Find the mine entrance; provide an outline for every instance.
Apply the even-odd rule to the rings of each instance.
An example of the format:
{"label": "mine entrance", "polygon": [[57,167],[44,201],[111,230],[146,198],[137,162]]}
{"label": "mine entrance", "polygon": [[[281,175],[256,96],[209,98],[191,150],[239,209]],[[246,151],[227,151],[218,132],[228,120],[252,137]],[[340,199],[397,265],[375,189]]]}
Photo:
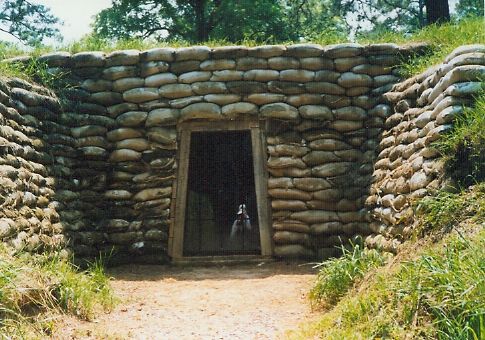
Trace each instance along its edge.
{"label": "mine entrance", "polygon": [[[183,256],[205,256],[261,254],[259,222],[256,196],[251,135],[250,130],[233,131],[191,132],[186,198]],[[236,232],[231,235],[231,231],[239,209],[244,203],[249,221],[239,221]]]}

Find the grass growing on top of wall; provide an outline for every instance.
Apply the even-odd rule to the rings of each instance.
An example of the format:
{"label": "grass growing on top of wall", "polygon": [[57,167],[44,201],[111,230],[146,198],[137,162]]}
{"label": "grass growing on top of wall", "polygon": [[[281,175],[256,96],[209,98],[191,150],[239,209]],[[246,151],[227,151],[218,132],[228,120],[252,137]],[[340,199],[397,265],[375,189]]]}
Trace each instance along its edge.
{"label": "grass growing on top of wall", "polygon": [[402,65],[404,69],[404,75],[409,76],[419,74],[431,66],[442,63],[447,55],[448,55],[456,48],[463,45],[478,44],[485,44],[485,20],[482,18],[471,18],[456,22],[452,22],[441,25],[431,25],[410,34],[404,34],[388,32],[366,37],[360,37],[359,42],[364,43],[391,43],[403,44],[415,42],[428,42],[431,46],[431,50],[428,54],[413,59]]}
{"label": "grass growing on top of wall", "polygon": [[[363,44],[380,43],[385,42],[403,44],[414,42],[428,42],[432,48],[427,55],[412,59],[403,65],[406,75],[418,74],[433,65],[441,63],[448,54],[458,46],[478,43],[485,44],[485,22],[483,18],[472,18],[437,26],[433,24],[415,32],[406,34],[389,32],[357,36],[356,41]],[[62,45],[55,48],[46,46],[27,52],[15,44],[0,42],[0,60],[11,57],[28,54],[39,55],[56,50],[74,53],[85,51],[99,51],[110,52],[115,50],[130,49],[144,50],[156,47],[182,47],[191,46],[195,44],[184,41],[178,41],[159,42],[148,39],[135,39],[115,41],[110,41],[90,35],[67,45]],[[309,42],[324,45],[349,42],[349,40],[331,33],[322,32]],[[235,43],[222,40],[205,42],[198,44],[212,47],[234,45],[253,46],[262,45],[259,41],[245,40]],[[280,42],[286,44],[300,43],[301,41]]]}
{"label": "grass growing on top of wall", "polygon": [[[113,52],[111,51],[130,49],[147,50],[152,48],[169,47],[175,48],[195,46],[202,46],[215,47],[239,45],[249,47],[259,46],[262,43],[251,40],[244,40],[237,43],[229,42],[225,40],[211,40],[204,42],[196,43],[180,40],[176,40],[161,42],[149,39],[135,39],[111,41],[88,35],[88,36],[60,48],[60,50],[65,50],[74,53],[85,51],[96,51]],[[290,40],[287,44],[293,44]]]}
{"label": "grass growing on top of wall", "polygon": [[[485,90],[481,95],[476,98],[474,106],[469,108],[465,108],[464,114],[456,119],[453,125],[453,130],[449,133],[443,136],[434,144],[440,152],[446,163],[446,169],[452,179],[456,181],[459,186],[466,186],[485,180]],[[484,90],[485,88],[485,83],[482,83]]]}
{"label": "grass growing on top of wall", "polygon": [[0,63],[0,76],[11,78],[15,77],[39,84],[50,89],[61,90],[65,88],[72,86],[66,81],[65,76],[68,73],[52,73],[48,71],[48,66],[46,63],[42,62],[35,58],[33,58],[24,63]]}
{"label": "grass growing on top of wall", "polygon": [[[332,307],[316,322],[304,325],[298,330],[288,334],[289,338],[294,339],[320,338],[325,339],[373,339],[377,338],[406,339],[416,338],[431,339],[483,339],[485,335],[485,251],[485,215],[472,221],[463,222],[459,228],[456,223],[454,232],[446,235],[438,243],[434,238],[422,239],[416,243],[408,243],[402,251],[385,266],[373,268],[334,304],[326,307]],[[461,201],[485,206],[484,185],[474,187],[459,194]],[[336,261],[345,261],[349,267],[351,260],[348,256],[344,259],[332,260],[325,268],[342,267]],[[331,272],[324,275],[320,273],[315,287],[320,287],[322,281],[331,280]],[[471,196],[480,197],[470,201]]]}
{"label": "grass growing on top of wall", "polygon": [[26,338],[43,337],[50,334],[55,323],[55,316],[61,313],[67,313],[85,319],[91,319],[99,306],[107,311],[114,305],[115,301],[108,279],[100,262],[93,263],[86,271],[81,271],[67,260],[56,254],[36,254],[22,253],[12,254],[9,249],[0,245],[0,338]]}

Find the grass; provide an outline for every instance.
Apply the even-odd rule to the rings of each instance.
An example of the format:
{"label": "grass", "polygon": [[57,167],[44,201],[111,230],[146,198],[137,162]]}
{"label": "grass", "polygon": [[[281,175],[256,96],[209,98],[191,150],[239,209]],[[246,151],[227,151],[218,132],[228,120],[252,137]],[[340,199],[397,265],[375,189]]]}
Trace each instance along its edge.
{"label": "grass", "polygon": [[[404,73],[409,76],[420,73],[431,66],[442,62],[446,56],[458,46],[470,44],[485,43],[485,22],[483,18],[469,18],[457,22],[453,22],[439,26],[435,25],[428,26],[415,32],[410,33],[382,32],[378,34],[368,34],[357,37],[357,42],[364,44],[390,42],[401,44],[416,42],[428,42],[432,47],[428,54],[406,61],[403,65]],[[70,44],[59,46],[55,48],[42,46],[26,53],[33,55],[38,55],[56,50],[67,51],[74,53],[85,51],[100,51],[109,52],[122,49],[135,49],[144,50],[156,47],[183,47],[197,45],[186,41],[172,41],[160,42],[148,39],[135,39],[115,41],[109,41],[92,35],[88,35]],[[323,32],[314,36],[308,43],[316,43],[324,45],[348,42],[348,39],[335,34]],[[13,44],[0,42],[0,59],[26,54],[25,49]],[[249,40],[243,40],[236,43],[222,40],[204,42],[199,44],[211,47],[234,45],[257,46],[265,43]],[[279,43],[286,44],[298,43],[301,41],[283,41]]]}
{"label": "grass", "polygon": [[49,335],[55,326],[56,315],[60,313],[66,313],[85,319],[91,319],[99,308],[106,310],[111,309],[115,302],[109,283],[109,279],[106,275],[101,262],[93,262],[87,270],[82,271],[58,253],[52,254],[31,254],[25,253],[13,254],[3,245],[0,249],[0,338],[42,338]]}
{"label": "grass", "polygon": [[[455,226],[455,232],[448,234],[438,243],[430,239],[420,240],[418,244],[411,243],[385,266],[373,268],[345,294],[316,322],[304,325],[298,330],[286,334],[291,339],[307,339],[311,338],[336,339],[485,339],[485,227],[485,218],[481,217],[475,224],[469,222],[460,227]],[[324,268],[341,267],[335,264],[342,259],[334,259]],[[318,287],[322,280],[330,280],[324,275],[319,275]],[[474,189],[460,194],[467,197],[473,193]],[[485,201],[482,196],[480,204],[485,207]],[[334,290],[330,285],[329,292]]]}
{"label": "grass", "polygon": [[386,261],[384,254],[376,250],[366,249],[357,244],[350,251],[343,247],[342,248],[343,253],[342,257],[321,263],[316,267],[320,267],[319,273],[317,277],[317,281],[310,293],[310,298],[313,304],[322,307],[326,307],[334,305],[341,297],[345,295],[350,288],[359,280],[363,278],[368,271],[372,269],[383,265]]}
{"label": "grass", "polygon": [[394,43],[401,44],[421,42],[426,42],[430,44],[431,50],[426,55],[417,57],[405,62],[402,66],[404,75],[409,76],[418,74],[432,66],[443,62],[446,56],[459,46],[474,44],[485,44],[485,22],[484,18],[469,18],[458,22],[454,21],[441,25],[431,25],[412,33],[404,33],[386,32],[375,35],[366,36],[359,39],[360,43],[368,44],[373,43]]}
{"label": "grass", "polygon": [[461,221],[468,220],[474,223],[478,221],[485,221],[485,182],[481,182],[468,190],[466,195],[462,192],[454,193],[443,190],[438,191],[433,197],[426,197],[417,203],[417,211],[420,216],[422,222],[421,224],[422,232],[437,231],[449,231]]}
{"label": "grass", "polygon": [[482,228],[478,236],[469,240],[460,236],[451,239],[438,250],[431,251],[424,254],[415,262],[404,263],[392,283],[392,290],[396,297],[403,315],[404,324],[419,324],[419,317],[429,318],[433,321],[430,327],[439,339],[483,339],[485,335],[485,252],[485,233]]}
{"label": "grass", "polygon": [[464,114],[458,117],[454,122],[453,130],[449,133],[443,136],[434,144],[439,151],[446,163],[446,169],[450,177],[454,180],[461,186],[467,186],[485,180],[485,149],[485,91],[481,95],[476,98],[474,106],[469,108],[465,108]]}
{"label": "grass", "polygon": [[61,90],[70,86],[66,78],[67,72],[55,73],[50,72],[47,64],[36,59],[33,58],[24,63],[0,63],[0,75],[7,77],[15,77],[27,80],[41,85],[54,90]]}
{"label": "grass", "polygon": [[[59,48],[59,50],[65,50],[71,53],[76,53],[84,51],[99,51],[110,52],[118,50],[132,49],[147,50],[152,48],[167,47],[178,48],[182,47],[199,46],[217,47],[239,45],[250,47],[260,46],[264,43],[248,39],[243,40],[236,43],[230,42],[226,40],[211,40],[204,42],[196,43],[180,40],[162,41],[162,42],[150,39],[135,39],[111,41],[90,35],[88,35],[79,40]],[[288,41],[286,43],[290,44],[295,42]]]}

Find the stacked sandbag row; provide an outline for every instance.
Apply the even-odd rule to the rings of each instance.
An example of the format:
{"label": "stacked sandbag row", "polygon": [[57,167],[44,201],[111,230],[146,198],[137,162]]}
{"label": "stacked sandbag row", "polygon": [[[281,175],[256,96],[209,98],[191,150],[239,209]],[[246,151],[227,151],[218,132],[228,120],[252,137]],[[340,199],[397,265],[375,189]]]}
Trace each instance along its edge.
{"label": "stacked sandbag row", "polygon": [[[96,62],[91,59],[79,59],[79,68],[73,68],[71,54],[64,52],[57,52],[43,56],[38,59],[47,65],[47,72],[57,77],[63,84],[55,89],[61,100],[64,112],[59,116],[59,124],[69,137],[64,139],[58,147],[63,152],[58,158],[65,167],[63,175],[71,178],[72,186],[56,193],[66,200],[65,220],[69,222],[68,232],[74,253],[80,258],[97,256],[107,244],[105,231],[100,226],[111,210],[109,204],[101,199],[106,187],[106,173],[109,166],[107,160],[109,147],[106,137],[106,133],[114,124],[114,120],[108,117],[106,107],[92,99],[89,91],[81,86],[84,78],[95,74],[102,69],[95,67]],[[46,138],[52,138],[49,134]],[[108,245],[106,251],[110,251]]]}
{"label": "stacked sandbag row", "polygon": [[[271,157],[268,163],[272,177],[332,180],[331,186],[324,189],[308,188],[304,198],[294,199],[304,203],[309,212],[292,210],[292,216],[281,218],[285,200],[294,200],[272,192],[275,223],[297,220],[310,227],[321,222],[306,216],[332,212],[334,217],[328,221],[341,223],[330,232],[311,232],[311,245],[294,238],[302,235],[275,234],[276,254],[286,256],[313,254],[318,249],[331,249],[334,242],[327,241],[327,236],[350,236],[363,233],[362,197],[368,190],[373,153],[379,133],[390,110],[380,107],[383,101],[382,96],[398,79],[395,67],[402,57],[421,50],[422,46],[400,47],[393,44],[368,45],[348,44],[329,46],[303,44],[290,46],[262,46],[251,48],[232,46],[213,49],[203,46],[176,49],[158,48],[142,52],[135,50],[117,51],[107,54],[99,52],[85,52],[74,54],[59,52],[40,57],[49,65],[49,72],[60,75],[68,73],[71,82],[80,86],[71,92],[76,98],[65,106],[64,122],[70,129],[79,153],[74,172],[79,181],[76,209],[80,208],[82,222],[76,242],[88,253],[113,245],[122,252],[141,253],[148,252],[164,253],[170,219],[176,164],[176,128],[179,123],[189,120],[263,118],[275,125],[285,125],[287,132],[302,135],[297,145],[309,151],[302,155],[269,150]],[[338,190],[337,198],[329,199],[322,190]],[[280,227],[275,224],[276,232],[293,232]],[[282,166],[288,160],[299,163]],[[359,223],[359,227],[350,227],[350,223]],[[294,144],[281,142],[282,146]]]}
{"label": "stacked sandbag row", "polygon": [[[50,91],[17,78],[0,78],[0,241],[5,242],[17,250],[36,251],[58,249],[66,246],[67,238],[64,233],[68,226],[63,220],[65,206],[61,197],[57,197],[57,188],[62,189],[64,185],[68,186],[65,181],[58,179],[56,175],[62,173],[64,168],[63,164],[56,159],[63,154],[58,148],[57,141],[70,138],[63,134],[64,128],[59,126],[57,122],[60,111],[60,104]],[[50,131],[52,138],[45,138]]]}
{"label": "stacked sandbag row", "polygon": [[[117,248],[118,252],[142,254],[158,254],[163,257],[166,253],[173,179],[175,178],[176,131],[174,119],[162,122],[158,121],[168,112],[162,110],[168,106],[161,101],[157,90],[145,88],[145,77],[167,70],[167,63],[162,60],[154,60],[140,61],[146,58],[138,51],[120,51],[111,53],[104,58],[105,67],[102,72],[101,79],[90,79],[83,81],[81,86],[91,91],[91,99],[105,106],[107,114],[115,123],[107,129],[106,137],[109,144],[107,161],[110,165],[110,170],[107,174],[107,185],[103,194],[105,201],[111,205],[111,213],[103,222],[103,228],[107,233],[107,243]],[[73,55],[73,61],[85,54]]]}
{"label": "stacked sandbag row", "polygon": [[473,104],[473,97],[482,91],[485,74],[485,45],[471,45],[458,48],[448,56],[443,64],[433,67],[421,74],[396,85],[384,96],[393,104],[394,112],[385,122],[385,127],[379,147],[379,156],[375,164],[374,181],[367,203],[373,211],[376,220],[370,225],[374,234],[369,236],[366,241],[368,245],[374,247],[378,246],[395,252],[401,241],[412,234],[413,214],[412,202],[443,186],[445,182],[443,164],[436,149],[432,146],[442,135],[450,130],[456,117],[461,115],[465,107]]}
{"label": "stacked sandbag row", "polygon": [[374,155],[374,151],[363,152],[362,140],[331,129],[315,129],[303,132],[289,131],[268,138],[268,148],[269,156],[268,167],[270,175],[268,183],[268,192],[271,199],[275,248],[275,255],[280,256],[304,256],[311,257],[317,255],[322,258],[334,256],[338,246],[347,244],[358,235],[365,235],[369,232],[363,203],[367,197],[370,175],[369,165]]}
{"label": "stacked sandbag row", "polygon": [[[82,204],[93,213],[85,214],[91,221],[87,232],[79,233],[77,240],[86,255],[88,245],[97,247],[90,247],[91,253],[99,251],[111,252],[113,247],[118,257],[124,254],[154,252],[164,255],[168,232],[171,190],[175,169],[175,128],[168,126],[149,129],[144,125],[149,111],[165,107],[159,100],[147,102],[144,91],[133,93],[126,102],[122,94],[133,87],[133,81],[138,82],[128,76],[146,72],[150,73],[160,72],[160,65],[142,71],[138,65],[140,52],[122,51],[107,55],[95,52],[82,53],[72,56],[61,53],[46,55],[41,58],[51,66],[51,60],[63,59],[64,63],[56,63],[57,68],[63,71],[48,70],[58,73],[70,70],[70,80],[80,85],[76,92],[84,92],[84,98],[75,105],[68,105],[73,115],[70,127],[80,153],[78,157],[80,162],[76,170],[83,188],[81,200],[88,199]],[[147,124],[154,127],[161,112],[154,112]]]}
{"label": "stacked sandbag row", "polygon": [[[314,97],[314,102],[305,102],[297,107],[301,119],[289,129],[282,129],[268,138],[269,195],[272,201],[275,255],[285,257],[300,256],[326,258],[337,255],[339,251],[338,246],[354,243],[362,236],[370,233],[364,203],[368,194],[379,135],[386,119],[390,113],[390,107],[384,104],[383,94],[399,79],[393,69],[397,59],[394,45],[369,46],[362,54],[348,46],[337,46],[334,51],[333,68],[319,72],[321,78],[327,80],[317,85],[320,98]],[[346,88],[345,92],[336,90],[339,86]]]}

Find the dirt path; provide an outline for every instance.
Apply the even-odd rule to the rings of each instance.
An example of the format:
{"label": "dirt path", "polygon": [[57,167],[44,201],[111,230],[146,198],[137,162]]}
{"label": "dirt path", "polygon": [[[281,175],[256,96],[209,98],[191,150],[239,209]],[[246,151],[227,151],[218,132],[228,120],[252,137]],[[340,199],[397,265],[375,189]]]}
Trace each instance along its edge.
{"label": "dirt path", "polygon": [[278,263],[271,263],[218,267],[191,267],[187,268],[158,266],[125,266],[116,268],[110,272],[114,279],[112,283],[115,293],[123,300],[112,313],[100,315],[94,322],[84,322],[72,319],[67,320],[56,338],[71,339],[96,339],[100,338],[123,339],[278,339],[285,330],[297,327],[299,323],[313,317],[308,303],[307,294],[315,278],[315,272],[310,265],[302,265]]}

